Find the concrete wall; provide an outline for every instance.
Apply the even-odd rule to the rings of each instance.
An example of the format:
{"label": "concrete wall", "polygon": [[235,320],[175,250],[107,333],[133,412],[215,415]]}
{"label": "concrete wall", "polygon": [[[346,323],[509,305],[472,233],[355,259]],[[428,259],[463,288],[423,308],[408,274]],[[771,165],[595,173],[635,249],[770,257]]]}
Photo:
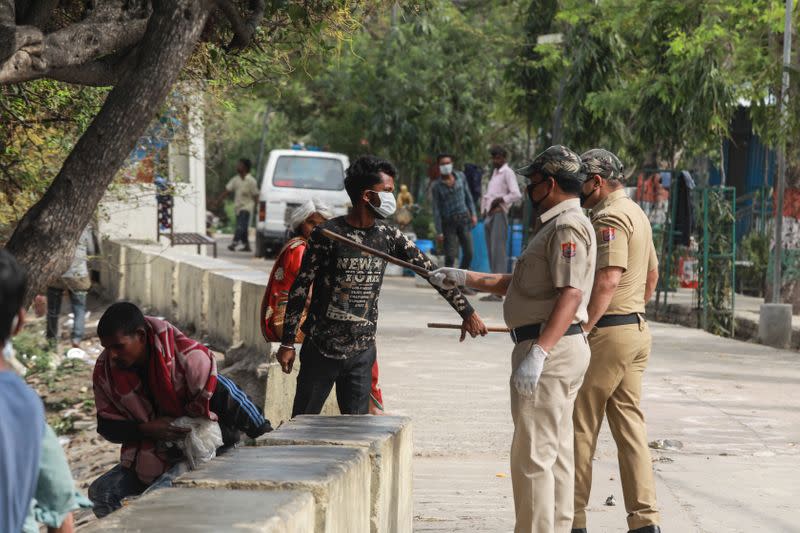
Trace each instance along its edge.
{"label": "concrete wall", "polygon": [[106,194],[98,206],[98,232],[105,237],[113,239],[127,239],[148,240],[156,238],[157,230],[156,219],[157,215],[156,192],[155,185],[151,184],[134,183],[112,187]]}
{"label": "concrete wall", "polygon": [[370,529],[369,513],[370,505],[370,463],[366,452],[363,448],[336,446],[275,446],[268,448],[238,448],[208,463],[199,469],[180,476],[175,483],[177,487],[193,487],[226,490],[240,489],[266,491],[300,490],[309,492],[314,498],[316,506],[316,533],[368,533]]}
{"label": "concrete wall", "polygon": [[159,531],[189,532],[258,531],[273,533],[407,533],[412,532],[411,461],[413,455],[410,420],[402,417],[346,416],[340,417],[302,416],[259,440],[259,446],[234,449],[176,478],[173,487],[154,491],[129,503],[120,510],[88,527],[88,532]]}
{"label": "concrete wall", "polygon": [[148,494],[82,530],[88,533],[115,532],[148,532],[167,531],[174,533],[262,532],[267,533],[314,533],[316,521],[316,505],[310,493],[290,490],[270,493],[242,490],[228,493],[207,489],[165,488]]}
{"label": "concrete wall", "polygon": [[370,533],[385,533],[412,530],[413,514],[411,465],[413,457],[413,445],[410,418],[391,416],[370,417],[360,416],[300,416],[286,423],[278,429],[259,438],[256,444],[266,446],[309,445],[329,445],[358,447],[367,450],[371,462],[370,521]]}

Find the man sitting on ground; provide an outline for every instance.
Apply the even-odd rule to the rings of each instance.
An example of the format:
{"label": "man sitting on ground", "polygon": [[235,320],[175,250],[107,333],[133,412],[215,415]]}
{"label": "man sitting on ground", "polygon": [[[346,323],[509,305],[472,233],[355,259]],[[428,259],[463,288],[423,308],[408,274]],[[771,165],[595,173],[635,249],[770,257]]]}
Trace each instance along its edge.
{"label": "man sitting on ground", "polygon": [[132,303],[118,302],[109,307],[98,323],[98,335],[104,349],[95,366],[93,384],[97,413],[98,433],[111,442],[122,444],[120,464],[94,481],[89,489],[89,496],[95,505],[94,512],[100,518],[119,508],[124,498],[141,494],[172,467],[183,460],[182,454],[169,442],[182,440],[190,430],[171,425],[176,418],[184,416],[217,420],[222,431],[224,445],[228,446],[238,442],[240,430],[253,439],[271,430],[271,426],[251,400],[228,378],[218,374],[215,359],[205,346],[189,338],[167,321],[146,316]]}

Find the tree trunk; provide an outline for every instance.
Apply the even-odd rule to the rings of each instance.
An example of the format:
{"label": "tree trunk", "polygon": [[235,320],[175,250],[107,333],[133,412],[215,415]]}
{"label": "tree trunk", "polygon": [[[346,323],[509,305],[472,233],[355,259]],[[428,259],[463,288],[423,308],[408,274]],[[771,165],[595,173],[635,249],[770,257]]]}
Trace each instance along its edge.
{"label": "tree trunk", "polygon": [[61,169],[42,199],[24,215],[6,247],[28,271],[29,281],[25,302],[26,306],[48,281],[64,272],[70,264],[79,236],[88,223],[116,173],[158,111],[199,39],[211,7],[209,0],[166,0],[157,2],[141,44],[137,63],[123,75],[118,85],[111,91],[99,113],[66,159]]}

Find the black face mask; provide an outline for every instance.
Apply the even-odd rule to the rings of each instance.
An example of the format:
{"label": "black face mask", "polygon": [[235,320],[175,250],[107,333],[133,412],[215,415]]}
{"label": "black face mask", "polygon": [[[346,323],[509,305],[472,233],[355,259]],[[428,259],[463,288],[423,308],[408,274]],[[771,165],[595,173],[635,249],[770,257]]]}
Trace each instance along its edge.
{"label": "black face mask", "polygon": [[593,196],[597,189],[595,187],[590,193],[586,194],[581,190],[580,195],[579,193],[580,205],[583,207],[588,200],[590,198]]}
{"label": "black face mask", "polygon": [[535,188],[540,185],[546,182],[547,180],[546,178],[545,180],[538,182],[535,184],[529,184],[526,191],[531,202],[532,207],[537,210],[538,210],[541,204],[550,194],[551,190],[548,191],[547,194],[538,201],[534,200],[532,194]]}

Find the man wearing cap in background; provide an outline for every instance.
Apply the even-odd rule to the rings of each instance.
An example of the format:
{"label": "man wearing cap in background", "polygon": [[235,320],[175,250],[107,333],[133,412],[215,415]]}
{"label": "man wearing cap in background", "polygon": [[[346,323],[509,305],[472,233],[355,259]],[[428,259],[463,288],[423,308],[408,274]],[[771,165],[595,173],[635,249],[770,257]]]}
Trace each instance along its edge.
{"label": "man wearing cap in background", "polygon": [[574,412],[576,477],[575,486],[575,515],[572,533],[587,533],[586,511],[592,482],[592,461],[602,420],[605,413],[618,450],[618,458],[628,524],[631,533],[660,533],[659,514],[656,507],[655,487],[643,413],[640,408],[642,377],[651,351],[651,334],[644,318],[645,304],[651,297],[658,278],[658,264],[649,221],[644,212],[624,191],[624,170],[619,158],[605,149],[592,149],[581,155],[587,177],[581,192],[581,204],[591,211],[591,220],[597,239],[597,270],[588,307],[590,333],[591,361],[577,398]]}
{"label": "man wearing cap in background", "polygon": [[511,408],[515,428],[511,452],[511,467],[516,516],[515,533],[551,533],[568,531],[572,525],[574,488],[572,409],[590,357],[589,347],[582,326],[588,319],[587,307],[594,277],[596,250],[594,230],[580,207],[579,195],[584,176],[579,155],[558,144],[539,154],[531,164],[517,171],[529,179],[527,193],[533,205],[539,208],[541,225],[518,260],[513,274],[488,274],[449,268],[437,269],[430,280],[445,288],[463,285],[505,296],[504,315],[506,324],[511,328],[515,347],[512,355]]}

